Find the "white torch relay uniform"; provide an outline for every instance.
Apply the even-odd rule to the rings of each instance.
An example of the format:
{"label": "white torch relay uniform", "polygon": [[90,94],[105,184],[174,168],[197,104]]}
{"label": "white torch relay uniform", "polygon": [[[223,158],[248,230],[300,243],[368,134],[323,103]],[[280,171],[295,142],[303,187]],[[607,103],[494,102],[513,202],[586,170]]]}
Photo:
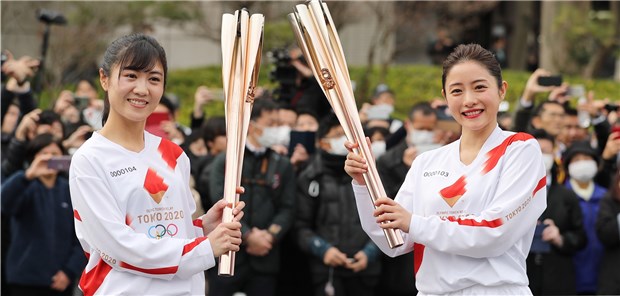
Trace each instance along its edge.
{"label": "white torch relay uniform", "polygon": [[73,155],[70,171],[70,191],[74,210],[76,234],[88,258],[88,263],[82,275],[79,286],[85,295],[204,295],[205,291],[204,271],[216,264],[209,240],[203,234],[201,220],[192,221],[191,217],[195,209],[195,203],[189,188],[190,170],[189,159],[179,146],[169,141],[144,132],[145,146],[141,152],[132,152],[96,133]]}
{"label": "white torch relay uniform", "polygon": [[359,214],[364,229],[383,252],[392,257],[414,251],[414,267],[417,287],[420,295],[442,294],[461,295],[515,295],[530,294],[526,269],[526,262],[538,218],[546,208],[546,177],[540,149],[537,141],[528,134],[507,132],[497,127],[488,138],[474,161],[468,165],[461,163],[459,155],[460,140],[440,148],[423,153],[416,158],[395,200],[412,214],[409,233],[403,233],[404,245],[391,250],[383,233],[372,214],[373,208],[366,186],[353,185]]}

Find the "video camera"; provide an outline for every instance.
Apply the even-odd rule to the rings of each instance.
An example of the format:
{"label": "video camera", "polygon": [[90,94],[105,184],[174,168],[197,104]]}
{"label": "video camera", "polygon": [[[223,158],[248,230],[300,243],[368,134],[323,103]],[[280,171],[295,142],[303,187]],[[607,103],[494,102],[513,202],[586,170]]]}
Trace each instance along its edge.
{"label": "video camera", "polygon": [[49,10],[43,9],[39,9],[37,12],[38,17],[39,21],[40,21],[46,24],[50,24],[63,25],[67,23],[67,21],[63,15],[57,12]]}
{"label": "video camera", "polygon": [[292,59],[287,48],[277,48],[267,52],[267,56],[270,62],[274,66],[269,75],[270,80],[279,84],[279,85],[274,91],[273,95],[275,100],[281,100],[289,103],[294,96],[296,91],[296,85],[297,70],[291,63]]}

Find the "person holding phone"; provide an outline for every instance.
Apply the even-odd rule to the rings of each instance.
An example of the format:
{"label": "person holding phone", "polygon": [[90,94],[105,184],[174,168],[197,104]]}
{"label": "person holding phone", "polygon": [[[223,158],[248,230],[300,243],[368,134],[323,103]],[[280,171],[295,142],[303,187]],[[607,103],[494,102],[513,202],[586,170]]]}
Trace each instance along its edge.
{"label": "person holding phone", "polygon": [[190,171],[189,159],[178,145],[144,131],[146,119],[155,109],[163,95],[167,78],[167,65],[165,51],[154,38],[141,34],[132,34],[121,37],[110,44],[103,57],[103,63],[99,71],[101,85],[106,94],[102,128],[83,144],[73,156],[69,173],[69,181],[76,234],[89,261],[78,285],[85,295],[99,294],[104,295],[205,294],[204,270],[215,266],[215,258],[228,251],[238,251],[241,241],[240,222],[244,203],[240,202],[233,210],[234,222],[221,223],[223,209],[229,205],[223,200],[218,201],[206,214],[193,222],[191,218],[196,206],[189,187]]}
{"label": "person holding phone", "polygon": [[[569,86],[567,83],[556,85],[558,79],[548,79],[552,77],[550,72],[544,69],[538,69],[531,74],[526,83],[525,88],[519,101],[518,108],[515,115],[514,130],[518,132],[527,132],[533,129],[544,129],[550,134],[555,137],[560,133],[562,125],[562,118],[564,113],[563,104],[571,98],[567,94]],[[546,92],[550,93],[546,100],[537,105],[535,100],[537,95]],[[547,104],[548,101],[556,102],[558,104]],[[534,120],[535,116],[538,119]]]}
{"label": "person holding phone", "polygon": [[[420,295],[435,294],[521,295],[530,294],[525,261],[530,248],[537,220],[546,208],[546,176],[540,148],[537,141],[529,134],[503,131],[498,127],[497,116],[500,102],[504,99],[508,85],[502,78],[500,66],[492,53],[476,44],[458,46],[443,62],[442,93],[454,118],[462,126],[462,134],[459,140],[417,156],[394,200],[387,197],[379,197],[373,206],[363,176],[367,171],[367,163],[373,160],[352,152],[348,153],[344,168],[351,177],[359,214],[364,229],[382,251],[390,256],[396,256],[413,251],[416,286]],[[404,242],[402,246],[392,249],[388,245],[383,232],[384,228],[401,229]],[[347,142],[346,147],[351,150],[360,144]]]}
{"label": "person holding phone", "polygon": [[73,295],[73,284],[80,274],[85,265],[86,261],[74,231],[74,220],[68,180],[56,170],[49,168],[49,163],[53,158],[62,156],[64,152],[62,144],[49,133],[44,133],[37,136],[28,143],[26,153],[30,166],[25,170],[21,170],[15,173],[3,183],[1,191],[3,215],[10,217],[11,231],[11,242],[9,246],[5,264],[7,281],[11,295]]}
{"label": "person holding phone", "polygon": [[5,50],[0,54],[2,55],[1,76],[2,85],[1,90],[1,101],[0,122],[2,122],[7,111],[8,111],[10,104],[16,101],[15,98],[19,102],[20,112],[23,114],[29,113],[37,107],[37,102],[34,96],[28,80],[35,75],[40,64],[40,60],[27,56],[23,56],[17,60],[9,50]]}

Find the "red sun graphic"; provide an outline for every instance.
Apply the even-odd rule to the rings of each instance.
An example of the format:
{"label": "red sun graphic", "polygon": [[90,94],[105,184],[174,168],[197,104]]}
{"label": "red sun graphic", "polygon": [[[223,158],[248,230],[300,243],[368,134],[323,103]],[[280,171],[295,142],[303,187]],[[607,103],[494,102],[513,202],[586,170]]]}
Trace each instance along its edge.
{"label": "red sun graphic", "polygon": [[465,185],[467,184],[465,176],[461,176],[455,183],[443,189],[439,192],[442,197],[447,204],[451,207],[457,202],[466,191]]}
{"label": "red sun graphic", "polygon": [[167,189],[168,189],[168,185],[164,182],[163,178],[158,175],[156,171],[151,168],[149,168],[146,175],[144,183],[144,188],[150,195],[156,203],[160,203]]}

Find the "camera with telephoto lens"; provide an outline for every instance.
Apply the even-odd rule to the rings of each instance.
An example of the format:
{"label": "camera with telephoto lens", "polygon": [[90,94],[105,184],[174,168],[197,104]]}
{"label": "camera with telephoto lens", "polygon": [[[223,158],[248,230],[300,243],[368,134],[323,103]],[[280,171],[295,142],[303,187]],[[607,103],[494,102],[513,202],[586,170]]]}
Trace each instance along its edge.
{"label": "camera with telephoto lens", "polygon": [[52,24],[63,25],[67,23],[67,21],[65,17],[61,14],[57,12],[45,9],[39,9],[37,12],[39,21],[40,21],[47,24]]}
{"label": "camera with telephoto lens", "polygon": [[278,83],[278,87],[274,91],[273,95],[274,99],[280,101],[290,102],[294,95],[296,90],[296,82],[297,70],[291,63],[292,59],[287,48],[277,48],[267,52],[267,56],[274,67],[269,74],[270,80]]}

